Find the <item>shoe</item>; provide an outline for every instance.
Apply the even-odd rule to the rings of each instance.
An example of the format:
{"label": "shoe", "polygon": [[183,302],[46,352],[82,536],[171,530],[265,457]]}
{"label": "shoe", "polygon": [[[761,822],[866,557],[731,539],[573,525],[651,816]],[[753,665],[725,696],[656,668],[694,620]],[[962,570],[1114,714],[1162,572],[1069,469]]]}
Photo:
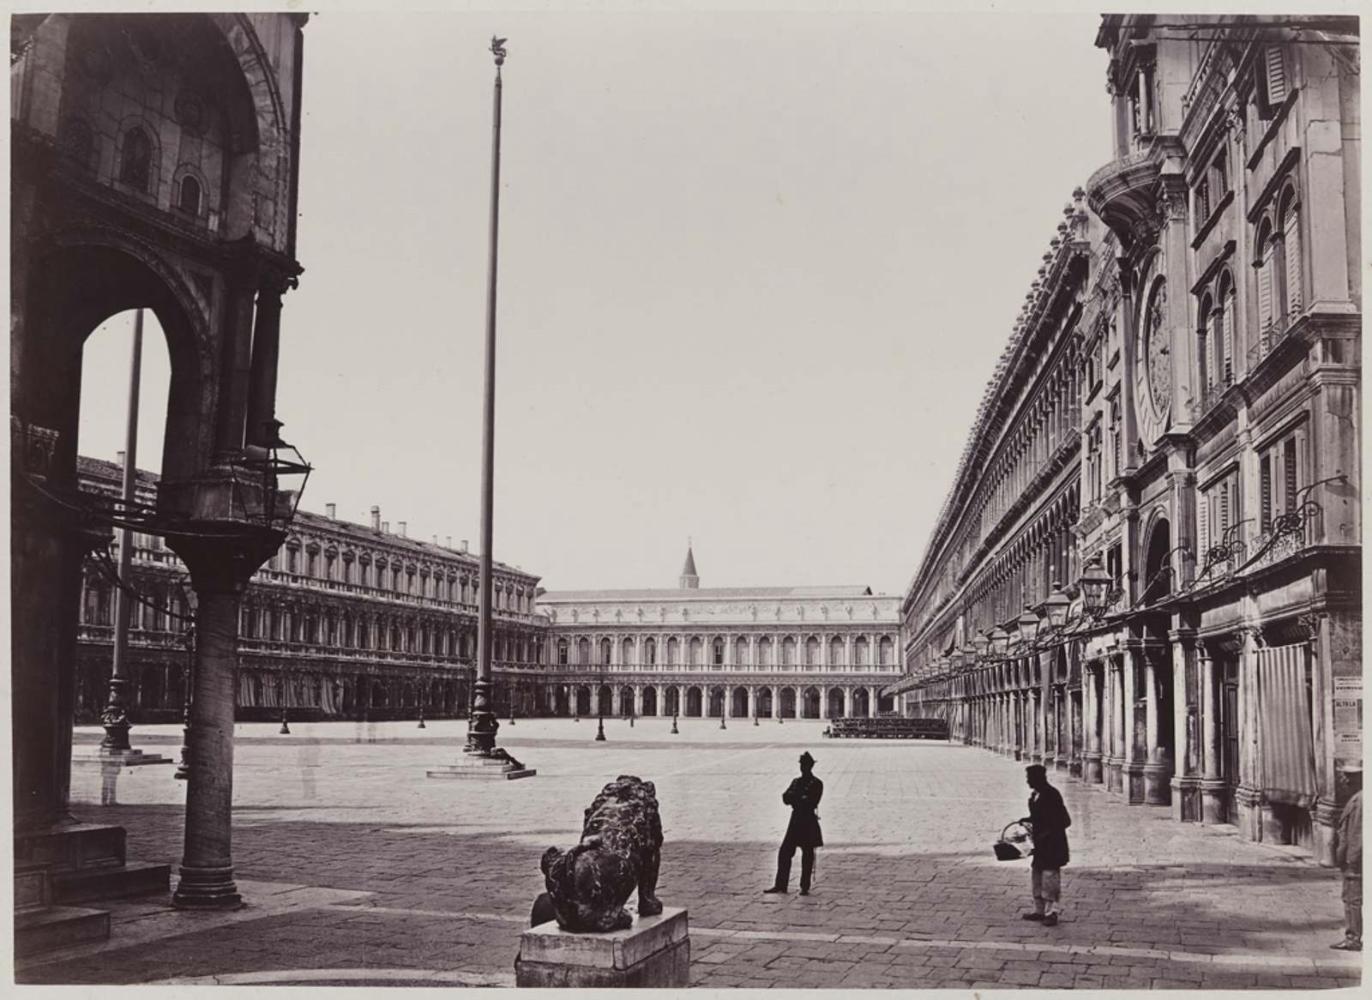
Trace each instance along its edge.
{"label": "shoe", "polygon": [[1358,951],[1362,950],[1361,941],[1346,939],[1330,946],[1334,950]]}
{"label": "shoe", "polygon": [[800,896],[809,896],[811,891],[807,888],[802,888],[798,891]]}
{"label": "shoe", "polygon": [[1042,919],[1043,926],[1056,926],[1059,921],[1058,916],[1055,912],[1050,914],[1046,914]]}
{"label": "shoe", "polygon": [[1044,914],[1036,912],[1026,912],[1021,914],[1021,918],[1025,920],[1040,922],[1044,920],[1045,918]]}
{"label": "shoe", "polygon": [[784,887],[774,886],[763,890],[764,894],[786,894],[788,890]]}

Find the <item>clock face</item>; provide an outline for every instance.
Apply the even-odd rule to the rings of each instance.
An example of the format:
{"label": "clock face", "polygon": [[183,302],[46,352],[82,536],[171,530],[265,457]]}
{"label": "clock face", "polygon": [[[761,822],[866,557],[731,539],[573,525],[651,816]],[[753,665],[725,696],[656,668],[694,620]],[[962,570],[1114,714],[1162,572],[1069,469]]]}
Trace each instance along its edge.
{"label": "clock face", "polygon": [[1135,356],[1137,360],[1135,378],[1140,445],[1146,450],[1151,450],[1170,425],[1172,378],[1170,337],[1166,324],[1166,279],[1156,277],[1146,285],[1150,290],[1137,324]]}

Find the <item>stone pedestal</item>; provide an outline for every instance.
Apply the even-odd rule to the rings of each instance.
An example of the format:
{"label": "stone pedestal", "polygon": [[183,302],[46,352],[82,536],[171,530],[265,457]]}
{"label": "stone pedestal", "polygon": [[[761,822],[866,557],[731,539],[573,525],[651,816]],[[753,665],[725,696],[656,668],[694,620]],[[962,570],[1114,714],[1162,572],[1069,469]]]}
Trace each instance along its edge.
{"label": "stone pedestal", "polygon": [[517,988],[571,987],[576,988],[621,987],[652,988],[684,988],[690,985],[690,954],[687,910],[668,906],[658,917],[635,917],[633,926],[625,930],[602,933],[574,933],[562,930],[555,921],[546,923],[523,932],[515,964]]}
{"label": "stone pedestal", "polygon": [[1101,784],[1104,780],[1102,760],[1100,753],[1093,751],[1087,751],[1084,756],[1082,779],[1089,784]]}
{"label": "stone pedestal", "polygon": [[1113,792],[1122,793],[1124,787],[1122,773],[1122,763],[1118,758],[1106,757],[1103,767],[1104,773],[1104,783],[1107,790]]}
{"label": "stone pedestal", "polygon": [[1144,769],[1145,765],[1138,762],[1125,762],[1122,766],[1121,771],[1122,789],[1129,804],[1142,804],[1147,801],[1145,787]]}
{"label": "stone pedestal", "polygon": [[1228,823],[1228,797],[1230,793],[1228,784],[1223,779],[1201,779],[1200,786],[1201,810],[1201,823],[1208,825]]}
{"label": "stone pedestal", "polygon": [[444,765],[426,770],[427,778],[451,778],[485,780],[512,780],[536,775],[536,769],[515,766],[500,757],[486,757],[476,753],[463,755],[459,763],[452,765]]}
{"label": "stone pedestal", "polygon": [[1193,776],[1183,776],[1171,778],[1171,814],[1173,819],[1180,822],[1200,822],[1202,817],[1200,793],[1200,779]]}
{"label": "stone pedestal", "polygon": [[1169,783],[1172,775],[1171,764],[1160,762],[1150,762],[1142,765],[1143,802],[1152,805],[1168,805],[1171,801],[1170,787]]}

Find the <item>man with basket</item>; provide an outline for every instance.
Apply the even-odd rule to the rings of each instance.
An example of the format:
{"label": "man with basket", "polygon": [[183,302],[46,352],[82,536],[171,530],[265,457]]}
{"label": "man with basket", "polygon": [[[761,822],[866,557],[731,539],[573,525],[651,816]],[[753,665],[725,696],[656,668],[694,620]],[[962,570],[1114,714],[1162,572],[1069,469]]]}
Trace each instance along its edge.
{"label": "man with basket", "polygon": [[1029,801],[1029,816],[1020,821],[1030,827],[1033,845],[1032,864],[1032,885],[1034,911],[1022,913],[1022,919],[1041,922],[1046,926],[1055,926],[1059,921],[1060,869],[1069,862],[1069,850],[1066,832],[1071,820],[1059,791],[1048,782],[1045,768],[1041,765],[1031,765],[1026,770],[1026,780],[1032,791]]}

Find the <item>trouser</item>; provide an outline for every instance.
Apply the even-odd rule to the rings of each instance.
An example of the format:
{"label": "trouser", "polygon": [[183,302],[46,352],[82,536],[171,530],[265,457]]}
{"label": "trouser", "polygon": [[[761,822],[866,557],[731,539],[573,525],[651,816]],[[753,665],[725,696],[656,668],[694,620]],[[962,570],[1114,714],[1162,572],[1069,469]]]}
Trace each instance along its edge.
{"label": "trouser", "polygon": [[1060,896],[1060,869],[1033,869],[1032,874],[1032,889],[1035,912],[1042,914],[1055,914],[1060,912],[1059,900]]}
{"label": "trouser", "polygon": [[1354,873],[1345,871],[1343,875],[1343,887],[1342,896],[1345,912],[1346,939],[1361,943],[1362,933],[1362,883],[1361,872]]}
{"label": "trouser", "polygon": [[800,889],[805,890],[810,889],[815,860],[815,847],[799,845],[788,836],[779,847],[775,887],[787,888],[792,861],[797,845],[801,851]]}

